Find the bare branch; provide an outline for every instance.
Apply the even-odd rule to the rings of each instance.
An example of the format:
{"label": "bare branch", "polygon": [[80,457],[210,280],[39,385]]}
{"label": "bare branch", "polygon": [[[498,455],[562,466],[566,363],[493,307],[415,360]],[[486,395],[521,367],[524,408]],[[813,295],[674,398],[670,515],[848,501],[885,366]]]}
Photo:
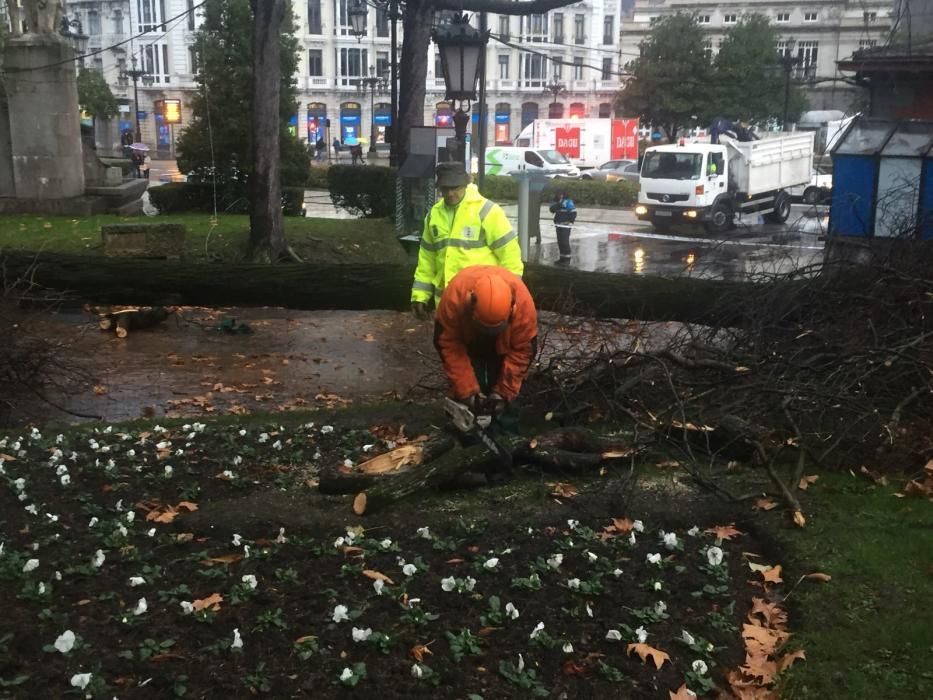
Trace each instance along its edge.
{"label": "bare branch", "polygon": [[535,0],[516,2],[509,0],[433,0],[431,4],[437,10],[484,12],[517,16],[525,16],[533,14],[541,14],[551,10],[574,4],[580,0]]}

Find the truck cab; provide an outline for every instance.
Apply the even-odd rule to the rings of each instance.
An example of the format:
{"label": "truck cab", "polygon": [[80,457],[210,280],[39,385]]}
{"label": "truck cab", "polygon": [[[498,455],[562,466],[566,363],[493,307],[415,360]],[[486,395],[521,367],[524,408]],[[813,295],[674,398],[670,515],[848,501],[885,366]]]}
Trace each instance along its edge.
{"label": "truck cab", "polygon": [[689,147],[672,145],[653,148],[646,151],[640,174],[640,184],[636,214],[639,219],[651,221],[658,228],[666,228],[665,224],[685,221],[704,222],[708,220],[717,198],[728,194],[728,159],[725,145],[693,144]]}

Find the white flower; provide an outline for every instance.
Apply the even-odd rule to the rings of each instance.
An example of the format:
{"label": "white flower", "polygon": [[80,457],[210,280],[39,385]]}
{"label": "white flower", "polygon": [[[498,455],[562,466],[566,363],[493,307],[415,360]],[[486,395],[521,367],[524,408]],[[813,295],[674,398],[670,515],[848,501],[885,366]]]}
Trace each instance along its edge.
{"label": "white flower", "polygon": [[343,460],[342,466],[348,469],[352,469],[354,466],[354,462],[348,458],[347,458]]}
{"label": "white flower", "polygon": [[155,445],[158,450],[165,450],[170,448],[171,446],[171,442],[169,441],[161,441]]}
{"label": "white flower", "polygon": [[66,654],[71,651],[74,646],[76,637],[74,633],[70,630],[67,630],[58,636],[53,645],[56,650],[63,654]]}
{"label": "white flower", "polygon": [[27,573],[32,571],[39,567],[39,559],[31,558],[25,563],[22,569],[23,573]]}
{"label": "white flower", "polygon": [[708,672],[708,668],[706,663],[702,660],[694,660],[691,666],[694,672],[700,675],[704,675]]}
{"label": "white flower", "polygon": [[352,638],[354,642],[363,642],[367,641],[372,634],[372,629],[368,628],[362,629],[363,628],[352,627]]}
{"label": "white flower", "polygon": [[404,575],[410,577],[417,573],[417,568],[414,564],[408,563],[402,567],[402,571]]}
{"label": "white flower", "polygon": [[619,578],[625,572],[619,568],[617,568],[612,572],[614,577]]}
{"label": "white flower", "polygon": [[232,538],[232,542],[233,546],[239,547],[240,546],[242,541],[240,535],[235,533]]}
{"label": "white flower", "polygon": [[386,538],[379,542],[381,548],[386,549],[390,548],[392,545],[392,541],[390,538]]}
{"label": "white flower", "polygon": [[131,587],[135,587],[145,585],[146,582],[144,578],[140,576],[133,576],[129,578],[128,582]]}
{"label": "white flower", "polygon": [[636,539],[634,531],[630,533],[628,543],[633,546],[636,544]]}
{"label": "white flower", "polygon": [[225,479],[230,480],[234,478],[234,474],[231,470],[227,469],[229,470],[224,470],[221,475]]}
{"label": "white flower", "polygon": [[499,562],[499,559],[495,557],[489,559],[484,563],[484,567],[488,570],[495,569]]}
{"label": "white flower", "polygon": [[648,634],[644,627],[641,626],[634,631],[636,635],[638,643],[645,643],[647,639]]}
{"label": "white flower", "polygon": [[245,429],[240,429],[238,432],[239,436],[244,437],[242,436],[246,436],[247,432]]}
{"label": "white flower", "polygon": [[275,541],[278,544],[284,544],[288,541],[285,536],[285,527],[280,527],[278,535]]}
{"label": "white flower", "polygon": [[505,612],[508,617],[513,620],[518,618],[520,615],[519,611],[512,602],[508,602],[505,607]]}
{"label": "white flower", "polygon": [[105,555],[101,549],[97,549],[92,559],[92,566],[95,568],[100,568],[103,564],[106,558]]}
{"label": "white flower", "polygon": [[340,678],[339,676],[340,681],[345,682],[350,680],[354,675],[353,671],[349,668],[345,667],[341,673]]}
{"label": "white flower", "polygon": [[37,593],[41,596],[45,594],[46,590],[46,586],[44,582],[39,582],[38,586],[37,587]]}
{"label": "white flower", "polygon": [[71,483],[71,478],[69,474],[65,473],[65,474],[61,475],[60,480],[61,485],[63,486],[67,486]]}
{"label": "white flower", "polygon": [[644,532],[644,523],[640,520],[635,520],[633,524],[633,529],[635,532],[642,533]]}
{"label": "white flower", "polygon": [[173,474],[173,467],[170,465],[166,465],[164,468],[164,476],[167,478],[171,478]]}
{"label": "white flower", "polygon": [[148,609],[146,598],[142,596],[138,601],[136,606],[133,612],[133,614],[138,616],[146,613]]}
{"label": "white flower", "polygon": [[24,478],[21,477],[14,480],[13,485],[17,491],[24,491],[26,482]]}
{"label": "white flower", "polygon": [[547,563],[551,568],[556,569],[560,567],[562,563],[563,559],[563,553],[558,553],[553,555],[547,559]]}
{"label": "white flower", "polygon": [[441,580],[441,587],[443,591],[448,592],[453,591],[456,585],[456,581],[454,577],[448,577]]}
{"label": "white flower", "polygon": [[543,622],[539,622],[532,631],[529,636],[529,639],[535,639],[540,633],[544,631],[545,625]]}
{"label": "white flower", "polygon": [[586,603],[585,608],[587,615],[592,618],[594,615],[593,610],[590,604],[591,603]]}
{"label": "white flower", "polygon": [[89,684],[92,676],[92,673],[78,673],[80,674],[75,674],[71,677],[70,682],[71,686],[81,690],[85,690]]}
{"label": "white flower", "polygon": [[236,455],[233,459],[233,465],[238,467],[241,463],[242,465],[243,460],[242,456],[238,455]]}
{"label": "white flower", "polygon": [[678,545],[678,541],[677,537],[675,533],[666,533],[663,538],[663,542],[666,548],[670,550],[676,549]]}
{"label": "white flower", "polygon": [[132,458],[136,456],[135,450],[133,449],[131,449],[127,451],[126,454],[128,457]]}
{"label": "white flower", "polygon": [[699,533],[700,531],[699,527],[695,525],[690,529],[687,532],[688,535],[692,537],[696,537]]}
{"label": "white flower", "polygon": [[187,615],[192,613],[194,610],[193,604],[188,601],[181,601],[180,603],[183,613]]}
{"label": "white flower", "polygon": [[338,623],[349,619],[348,613],[348,609],[345,605],[339,604],[335,606],[332,617],[334,623]]}
{"label": "white flower", "polygon": [[423,670],[420,664],[416,663],[411,666],[411,675],[415,678],[420,680],[423,676]]}
{"label": "white flower", "polygon": [[259,435],[258,441],[261,445],[269,441],[269,435],[264,432]]}
{"label": "white flower", "polygon": [[127,523],[132,523],[135,519],[135,513],[134,511],[130,511],[125,514],[125,519]]}
{"label": "white flower", "polygon": [[428,527],[421,527],[416,530],[416,535],[421,538],[430,540],[432,539],[432,535]]}
{"label": "white flower", "polygon": [[610,629],[606,634],[605,639],[611,641],[621,641],[622,637],[621,632],[615,629]]}
{"label": "white flower", "polygon": [[647,555],[646,559],[649,564],[660,565],[662,557],[659,553],[653,553]]}
{"label": "white flower", "polygon": [[571,642],[566,642],[562,647],[562,651],[567,654],[573,653],[574,649],[574,648]]}
{"label": "white flower", "polygon": [[248,575],[243,575],[241,579],[242,583],[246,585],[249,589],[254,590],[257,588],[258,582],[256,576],[251,574],[246,574]]}
{"label": "white flower", "polygon": [[579,523],[579,521],[574,519],[567,519],[567,524],[570,530],[574,530],[578,527]]}
{"label": "white flower", "polygon": [[472,577],[467,576],[464,582],[464,588],[471,593],[474,589],[476,583],[476,579]]}
{"label": "white flower", "polygon": [[707,549],[706,555],[710,566],[719,566],[723,560],[723,551],[720,547],[712,546]]}
{"label": "white flower", "polygon": [[380,580],[376,580],[373,582],[373,586],[377,595],[382,595],[383,589],[385,585],[384,581]]}
{"label": "white flower", "polygon": [[248,559],[250,556],[250,550],[249,545],[244,544],[243,547],[243,556]]}
{"label": "white flower", "polygon": [[327,425],[325,425],[321,427],[320,432],[323,434],[328,434],[333,432],[334,430],[333,426]]}
{"label": "white flower", "polygon": [[148,537],[154,537],[156,533],[156,527],[155,529],[154,527],[149,529],[146,533]]}
{"label": "white flower", "polygon": [[333,544],[334,548],[338,548],[342,547],[346,544],[346,540],[343,536],[336,538]]}
{"label": "white flower", "polygon": [[115,509],[117,512],[121,512],[124,510],[123,501],[122,499],[119,499],[115,505]]}
{"label": "white flower", "polygon": [[666,611],[667,607],[665,601],[658,601],[655,605],[654,612],[659,616],[663,615]]}
{"label": "white flower", "polygon": [[691,646],[695,644],[695,638],[686,630],[682,630],[682,639],[686,644]]}
{"label": "white flower", "polygon": [[518,661],[517,668],[518,672],[522,672],[524,670],[525,664],[522,654],[518,654]]}
{"label": "white flower", "polygon": [[595,553],[589,551],[585,551],[588,559],[592,563],[596,562],[599,558]]}
{"label": "white flower", "polygon": [[581,582],[579,578],[572,578],[567,580],[567,587],[573,590],[578,590]]}
{"label": "white flower", "polygon": [[373,444],[363,444],[362,448],[363,453],[371,451],[375,445]]}
{"label": "white flower", "polygon": [[243,646],[243,641],[238,628],[235,628],[233,634],[233,639],[231,643],[231,649],[241,649]]}

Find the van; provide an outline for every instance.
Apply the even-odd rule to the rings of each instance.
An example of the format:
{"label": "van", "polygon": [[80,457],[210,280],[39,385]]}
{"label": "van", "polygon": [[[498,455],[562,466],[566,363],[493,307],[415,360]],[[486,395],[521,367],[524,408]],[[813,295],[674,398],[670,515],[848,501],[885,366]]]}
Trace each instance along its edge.
{"label": "van", "polygon": [[549,178],[557,177],[578,178],[581,171],[575,166],[563,155],[556,150],[519,147],[493,147],[486,150],[485,155],[486,173],[490,175],[509,175],[516,172],[529,171],[543,172]]}

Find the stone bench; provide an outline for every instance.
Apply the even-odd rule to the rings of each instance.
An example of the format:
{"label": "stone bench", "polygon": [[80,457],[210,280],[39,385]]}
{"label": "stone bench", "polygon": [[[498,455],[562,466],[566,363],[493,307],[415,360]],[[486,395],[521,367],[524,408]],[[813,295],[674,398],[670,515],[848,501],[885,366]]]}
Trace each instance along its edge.
{"label": "stone bench", "polygon": [[183,255],[187,230],[185,224],[171,223],[123,223],[101,225],[101,232],[104,254],[109,257],[119,257],[128,256],[173,259],[180,259]]}

